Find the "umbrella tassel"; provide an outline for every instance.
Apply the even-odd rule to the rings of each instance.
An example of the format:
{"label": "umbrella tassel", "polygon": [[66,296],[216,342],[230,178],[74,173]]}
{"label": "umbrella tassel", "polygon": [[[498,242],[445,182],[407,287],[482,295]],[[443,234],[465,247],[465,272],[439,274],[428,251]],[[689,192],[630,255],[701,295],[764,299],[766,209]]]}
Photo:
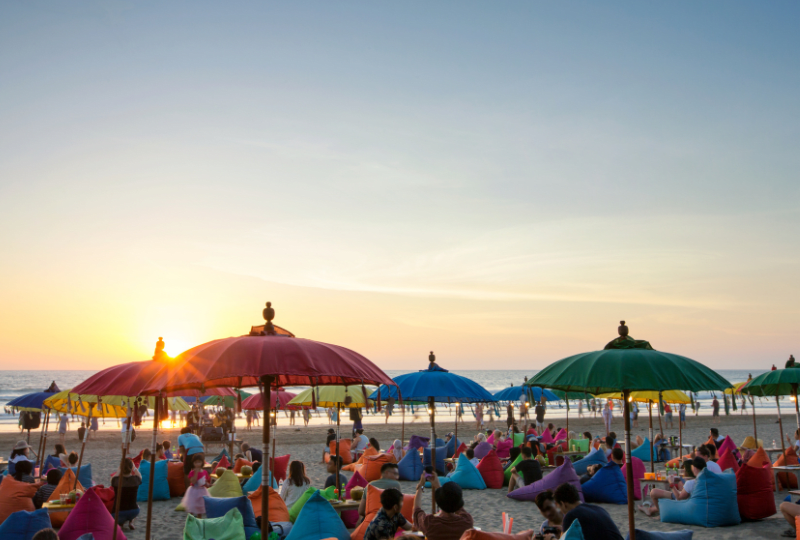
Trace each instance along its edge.
{"label": "umbrella tassel", "polygon": [[377,392],[377,411],[380,412],[382,411],[381,402],[381,387],[379,384]]}

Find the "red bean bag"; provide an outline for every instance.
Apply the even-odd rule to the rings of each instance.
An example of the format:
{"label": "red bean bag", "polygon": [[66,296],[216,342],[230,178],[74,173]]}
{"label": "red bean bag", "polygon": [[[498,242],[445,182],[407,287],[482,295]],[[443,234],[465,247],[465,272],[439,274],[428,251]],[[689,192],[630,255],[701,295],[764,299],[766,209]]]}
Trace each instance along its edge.
{"label": "red bean bag", "polygon": [[[637,501],[641,499],[641,486],[640,482],[644,477],[646,470],[644,463],[641,459],[632,456],[632,462],[634,490],[634,497]],[[627,465],[622,467],[623,476],[627,479]]]}
{"label": "red bean bag", "polygon": [[[286,455],[277,457],[274,458],[270,457],[270,466],[273,471],[273,476],[276,481],[286,480],[287,476],[287,472],[288,466],[290,459],[290,455]],[[272,468],[274,465],[274,469]]]}
{"label": "red bean bag", "polygon": [[774,479],[772,472],[772,464],[765,450],[761,446],[748,461],[747,463],[750,467],[759,468],[766,468],[769,472],[769,477],[773,491],[775,490]]}
{"label": "red bean bag", "polygon": [[379,454],[375,456],[371,456],[365,460],[365,463],[361,471],[362,476],[369,482],[377,480],[381,477],[381,467],[387,463],[395,463],[394,455],[389,454]]}
{"label": "red bean bag", "polygon": [[226,456],[223,455],[222,457],[213,468],[210,474],[214,474],[216,471],[216,469],[220,467],[224,469],[229,469],[231,465]]}
{"label": "red bean bag", "polygon": [[497,450],[496,450],[498,457],[508,458],[510,454],[510,450],[513,446],[513,442],[511,439],[507,439],[502,441],[497,444]]}
{"label": "red bean bag", "polygon": [[32,499],[38,489],[37,485],[18,481],[10,476],[5,476],[0,484],[0,524],[4,522],[12,513],[22,510],[32,512],[36,511]]}
{"label": "red bean bag", "polygon": [[728,469],[732,469],[734,473],[739,471],[740,467],[737,461],[734,457],[730,450],[725,450],[722,454],[720,458],[717,462],[723,472]]}
{"label": "red bean bag", "polygon": [[[774,466],[796,465],[800,464],[794,447],[790,447],[780,456],[774,464]],[[797,489],[797,476],[793,473],[778,473],[778,480],[783,488]]]}
{"label": "red bean bag", "polygon": [[144,450],[141,450],[139,454],[131,459],[134,465],[138,468],[141,462],[144,452]]}
{"label": "red bean bag", "polygon": [[461,445],[456,450],[454,455],[454,459],[458,457],[461,453],[465,452],[468,448],[466,444],[465,443],[461,443]]}
{"label": "red bean bag", "polygon": [[234,473],[240,473],[243,466],[248,466],[252,467],[254,463],[254,462],[249,461],[242,458],[238,458],[234,466]]}
{"label": "red bean bag", "polygon": [[101,500],[108,511],[113,514],[114,510],[115,500],[115,492],[113,487],[106,488],[102,485],[96,485],[89,489],[95,491]]}
{"label": "red bean bag", "polygon": [[[352,463],[351,448],[352,439],[340,439],[339,443],[340,453],[344,465]],[[336,441],[334,440],[329,443],[329,451],[331,456],[336,455]]]}
{"label": "red bean bag", "polygon": [[480,461],[477,467],[488,489],[500,489],[503,487],[504,477],[504,473],[501,462],[496,452],[492,450]]}
{"label": "red bean bag", "polygon": [[[67,494],[72,490],[75,485],[75,474],[71,469],[67,469],[60,480],[56,488],[48,499],[48,501],[55,501],[59,500],[61,494]],[[69,512],[63,511],[65,512],[54,512],[50,513],[50,517],[52,525],[55,529],[61,527],[67,519]],[[83,490],[83,486],[78,482],[78,489]]]}
{"label": "red bean bag", "polygon": [[168,482],[170,494],[170,497],[181,497],[185,494],[186,490],[184,467],[182,463],[178,462],[168,462]]}
{"label": "red bean bag", "polygon": [[110,540],[113,536],[114,527],[117,527],[117,539],[126,540],[126,537],[119,526],[114,521],[113,517],[106,508],[98,495],[93,490],[89,490],[79,499],[76,505],[69,515],[58,533],[60,540],[76,540],[81,536],[87,533],[92,533],[95,540]]}
{"label": "red bean bag", "polygon": [[[361,524],[351,534],[351,540],[363,540],[367,528],[382,507],[380,500],[380,494],[384,491],[374,486],[368,485],[364,494],[366,498],[365,511],[365,517]],[[413,522],[413,515],[414,495],[403,495],[403,501],[401,513],[409,522]]]}
{"label": "red bean bag", "polygon": [[744,464],[736,474],[738,508],[741,518],[747,520],[755,520],[768,518],[776,513],[776,508],[772,485],[773,481],[771,470],[765,467],[754,467]]}
{"label": "red bean bag", "polygon": [[558,466],[562,465],[564,461],[564,457],[558,454],[559,449],[563,451],[567,451],[568,447],[567,441],[562,441],[557,444],[551,448],[547,450],[547,456],[550,464],[553,465]]}
{"label": "red bean bag", "polygon": [[[285,503],[278,493],[272,487],[268,486],[268,506],[269,518],[271,522],[286,522],[290,521],[289,511]],[[254,514],[256,518],[262,516],[262,492],[263,486],[259,486],[256,490],[247,496],[252,505]]]}

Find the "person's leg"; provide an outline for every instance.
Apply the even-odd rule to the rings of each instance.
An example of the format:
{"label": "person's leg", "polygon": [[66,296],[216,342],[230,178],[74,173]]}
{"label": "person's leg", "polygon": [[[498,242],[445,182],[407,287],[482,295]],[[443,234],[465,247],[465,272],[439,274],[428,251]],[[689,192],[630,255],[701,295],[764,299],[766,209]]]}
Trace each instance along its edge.
{"label": "person's leg", "polygon": [[781,513],[784,518],[789,524],[791,528],[791,531],[786,531],[785,536],[790,532],[796,530],[795,520],[798,515],[800,515],[800,505],[793,502],[788,501],[780,504],[779,509]]}
{"label": "person's leg", "polygon": [[658,503],[658,499],[671,499],[672,495],[671,491],[664,490],[655,488],[651,490],[650,495],[651,503],[651,507],[647,508],[642,505],[639,506],[639,509],[644,513],[649,516],[653,516],[659,512]]}

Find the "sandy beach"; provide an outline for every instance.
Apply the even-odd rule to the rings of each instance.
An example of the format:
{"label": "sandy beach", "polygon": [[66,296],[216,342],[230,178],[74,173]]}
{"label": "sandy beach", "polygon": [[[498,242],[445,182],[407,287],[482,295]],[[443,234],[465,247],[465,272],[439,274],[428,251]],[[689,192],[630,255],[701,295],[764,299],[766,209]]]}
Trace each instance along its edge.
{"label": "sandy beach", "polygon": [[[515,501],[506,497],[506,490],[487,490],[481,491],[464,490],[466,508],[472,515],[477,526],[485,530],[500,530],[503,510],[514,518],[514,530],[518,532],[527,528],[537,528],[542,519],[534,503]],[[304,461],[313,484],[321,488],[327,475],[320,462],[321,450],[327,426],[296,427],[279,426],[277,430],[277,455],[290,454],[292,458]],[[93,435],[87,446],[84,461],[93,465],[94,482],[108,485],[108,477],[118,466],[120,456],[119,435],[116,431],[106,430]],[[718,540],[745,538],[776,538],[786,527],[784,520],[777,515],[760,522],[744,523],[736,527],[709,529],[691,527],[695,532],[695,538]],[[186,517],[185,513],[173,511],[180,499],[153,503],[153,537],[160,540],[177,540],[181,538]],[[736,415],[721,418],[720,432],[730,434],[738,444],[753,431],[752,416]],[[689,415],[688,426],[683,433],[685,443],[698,444],[707,441],[710,418]],[[400,438],[400,425],[392,423],[387,425],[373,424],[367,426],[367,435],[378,439],[383,447],[387,448],[395,438]],[[758,433],[768,447],[779,438],[776,416],[758,416]],[[685,529],[685,526],[662,524],[658,518],[647,518],[639,513],[636,518],[637,528],[666,531]],[[602,423],[598,418],[570,419],[570,429],[574,431],[590,431],[593,435],[602,431]],[[628,531],[627,506],[603,505],[615,520],[624,536]],[[142,509],[135,531],[125,530],[125,534],[132,539],[144,539],[146,504],[140,503]],[[406,424],[406,441],[412,434],[429,435],[429,429],[425,423]],[[7,455],[20,434],[4,433],[0,435],[0,446]],[[133,446],[135,453],[149,445],[150,433],[142,430]],[[261,429],[255,429],[251,432],[241,432],[238,438],[253,443],[261,439]],[[474,423],[463,423],[458,426],[461,437],[471,437],[475,432]],[[159,432],[158,439],[178,440],[178,429]],[[80,450],[74,431],[67,439],[68,452]],[[785,415],[784,420],[785,432],[793,431],[795,424],[794,416]],[[443,422],[436,429],[440,436],[453,429],[452,423]],[[647,436],[646,419],[632,434]],[[217,442],[207,446],[208,454],[215,454],[221,447]],[[414,483],[403,481],[403,492],[413,493]],[[789,494],[785,491],[775,494],[776,505]],[[621,435],[622,425],[620,419],[615,419],[614,429]],[[38,433],[31,437],[31,444],[35,447],[39,439]],[[676,430],[665,431],[665,435],[678,435]],[[50,436],[48,446],[52,447],[55,440]]]}

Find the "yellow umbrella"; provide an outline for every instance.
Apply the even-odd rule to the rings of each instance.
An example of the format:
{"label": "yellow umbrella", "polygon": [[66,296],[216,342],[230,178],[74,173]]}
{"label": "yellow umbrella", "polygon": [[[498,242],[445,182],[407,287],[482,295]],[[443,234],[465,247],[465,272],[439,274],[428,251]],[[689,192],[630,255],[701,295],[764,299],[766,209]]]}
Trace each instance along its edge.
{"label": "yellow umbrella", "polygon": [[[690,397],[682,391],[676,390],[661,391],[661,400],[671,403],[682,403],[687,404],[691,403]],[[651,391],[633,391],[629,393],[631,401],[642,402],[648,402],[650,401],[658,403],[659,399],[659,392]],[[618,393],[608,393],[595,396],[600,399],[607,399],[622,400],[622,392]]]}
{"label": "yellow umbrella", "polygon": [[733,388],[729,388],[725,390],[725,394],[732,395],[737,394],[741,394],[741,390],[743,386],[747,384],[748,381],[743,381],[745,382],[733,383]]}
{"label": "yellow umbrella", "polygon": [[[366,399],[363,393],[360,385],[356,386],[320,386],[304,390],[288,402],[289,405],[293,405],[325,407],[325,408],[332,407],[359,408],[372,406],[374,401]],[[375,387],[366,386],[368,394],[375,390]],[[351,401],[346,403],[347,396]],[[314,396],[312,401],[312,391]]]}
{"label": "yellow umbrella", "polygon": [[68,391],[62,391],[44,401],[44,406],[56,411],[60,413],[64,413],[87,417],[112,418],[122,418],[126,417],[127,409],[121,406],[105,403],[105,401],[98,403],[97,396],[72,394]]}

